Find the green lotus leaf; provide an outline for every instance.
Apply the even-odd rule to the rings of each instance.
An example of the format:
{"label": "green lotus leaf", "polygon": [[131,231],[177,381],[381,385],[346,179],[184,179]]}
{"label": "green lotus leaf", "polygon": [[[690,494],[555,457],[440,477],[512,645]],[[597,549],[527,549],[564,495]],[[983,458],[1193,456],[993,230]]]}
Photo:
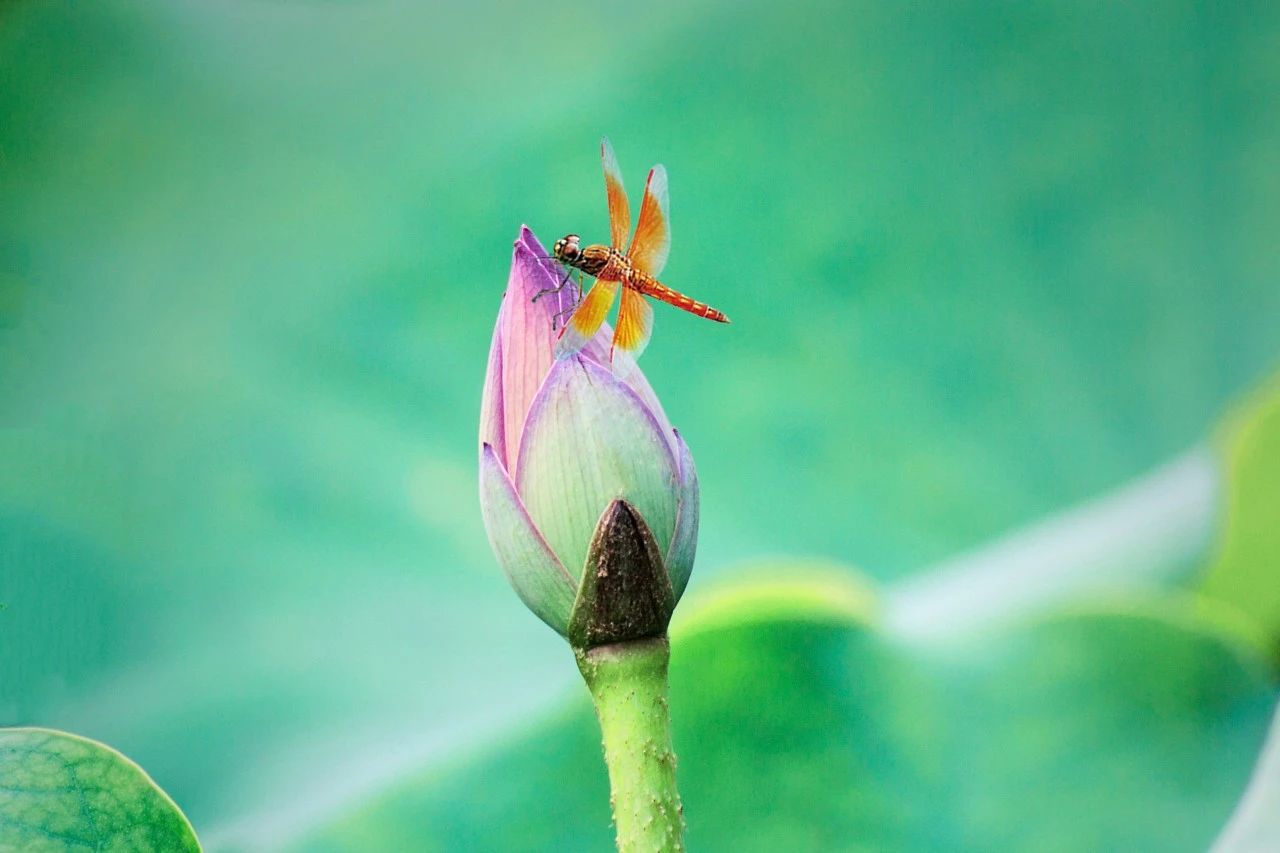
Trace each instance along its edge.
{"label": "green lotus leaf", "polygon": [[54,730],[33,728],[0,729],[0,850],[49,851],[95,850],[122,853],[177,853],[201,850],[193,830],[180,809],[141,768],[112,748],[88,739]]}

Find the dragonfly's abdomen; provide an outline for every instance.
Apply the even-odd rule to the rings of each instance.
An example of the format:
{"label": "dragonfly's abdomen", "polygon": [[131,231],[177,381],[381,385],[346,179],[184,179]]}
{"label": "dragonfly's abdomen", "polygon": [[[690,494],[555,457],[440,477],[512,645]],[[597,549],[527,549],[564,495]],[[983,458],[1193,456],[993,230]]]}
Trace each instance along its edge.
{"label": "dragonfly's abdomen", "polygon": [[720,311],[664,285],[652,277],[631,268],[628,262],[628,272],[624,279],[625,284],[644,294],[701,317],[723,323],[729,323],[728,317]]}

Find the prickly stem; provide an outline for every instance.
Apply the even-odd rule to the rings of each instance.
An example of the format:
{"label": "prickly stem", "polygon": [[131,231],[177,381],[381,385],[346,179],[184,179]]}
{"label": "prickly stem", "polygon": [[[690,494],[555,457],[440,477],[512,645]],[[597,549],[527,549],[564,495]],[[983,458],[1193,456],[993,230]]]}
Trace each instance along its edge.
{"label": "prickly stem", "polygon": [[669,644],[665,636],[576,650],[577,662],[592,695],[603,736],[604,752],[612,790],[611,799],[619,853],[684,851],[682,806],[675,783],[676,757],[672,747],[667,699]]}

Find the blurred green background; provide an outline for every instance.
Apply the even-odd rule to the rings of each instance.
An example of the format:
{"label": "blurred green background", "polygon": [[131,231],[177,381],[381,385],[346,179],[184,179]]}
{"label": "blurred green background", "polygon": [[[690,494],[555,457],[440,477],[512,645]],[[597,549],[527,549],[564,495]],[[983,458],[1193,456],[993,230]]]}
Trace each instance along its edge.
{"label": "blurred green background", "polygon": [[[768,555],[831,558],[893,603],[939,567],[987,543],[1118,489],[1177,459],[1214,460],[1223,416],[1280,367],[1280,6],[1258,3],[657,4],[233,2],[9,3],[0,6],[0,696],[0,723],[60,726],[111,743],[141,763],[181,804],[212,850],[380,843],[356,824],[324,837],[325,827],[390,796],[374,824],[426,848],[608,847],[603,776],[567,649],[518,604],[487,549],[475,496],[475,429],[489,337],[518,227],[527,222],[546,243],[568,230],[602,241],[607,228],[597,143],[610,135],[636,204],[646,169],[659,160],[670,170],[674,247],[664,279],[732,316],[724,328],[662,307],[643,367],[696,456],[703,490],[701,548],[690,594],[734,581],[743,560]],[[956,731],[1019,732],[1014,753],[1031,757],[1066,735],[1021,692],[1011,650],[1070,636],[1058,661],[1095,660],[1099,678],[1042,707],[1114,707],[1108,661],[1160,649],[1141,677],[1204,688],[1154,705],[1169,728],[1135,764],[1079,764],[1056,775],[1064,792],[1169,776],[1161,745],[1179,758],[1184,787],[1112,797],[1117,826],[1140,812],[1196,849],[1211,840],[1242,790],[1277,693],[1266,619],[1224,630],[1234,613],[1167,643],[1140,627],[1131,647],[1073,623],[965,647],[959,676],[879,635],[836,638],[811,617],[677,656],[676,748],[703,717],[691,697],[681,724],[680,679],[756,643],[838,707],[830,720],[863,719],[843,703],[868,667],[893,683],[893,738],[825,725],[816,705],[776,703],[811,739],[761,736],[777,763],[826,792],[842,790],[858,760],[880,799],[833,803],[831,814],[887,814],[874,803],[928,803],[992,744]],[[1000,834],[1034,807],[997,767],[927,821],[905,806],[883,834],[801,813],[737,842],[827,848],[861,838],[891,846],[1019,847],[1029,840]],[[1230,490],[1212,477],[1192,478],[1187,542],[1151,556],[1140,582],[1190,590],[1228,524]],[[594,780],[581,820],[537,835],[548,788],[571,771]],[[733,850],[713,801],[697,797],[700,761],[682,751],[692,841]],[[1215,577],[1219,597],[1249,601],[1280,576],[1272,561]],[[557,775],[527,749],[569,737],[581,760]],[[1250,505],[1260,531],[1280,510],[1271,491]],[[791,748],[826,754],[822,773],[787,763]],[[472,836],[481,820],[520,827],[512,836]],[[1099,756],[1129,742],[1123,729],[1095,739]],[[745,662],[741,679],[774,678]],[[1158,482],[1136,500],[1168,499]]]}

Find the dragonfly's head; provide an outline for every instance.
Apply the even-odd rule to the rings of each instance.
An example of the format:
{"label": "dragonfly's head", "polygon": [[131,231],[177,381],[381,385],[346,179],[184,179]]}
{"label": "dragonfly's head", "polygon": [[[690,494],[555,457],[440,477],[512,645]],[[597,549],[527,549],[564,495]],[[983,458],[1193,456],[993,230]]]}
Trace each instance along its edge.
{"label": "dragonfly's head", "polygon": [[571,263],[579,258],[581,254],[580,239],[579,235],[573,234],[569,234],[555,242],[553,249],[553,253],[556,259],[567,263]]}

